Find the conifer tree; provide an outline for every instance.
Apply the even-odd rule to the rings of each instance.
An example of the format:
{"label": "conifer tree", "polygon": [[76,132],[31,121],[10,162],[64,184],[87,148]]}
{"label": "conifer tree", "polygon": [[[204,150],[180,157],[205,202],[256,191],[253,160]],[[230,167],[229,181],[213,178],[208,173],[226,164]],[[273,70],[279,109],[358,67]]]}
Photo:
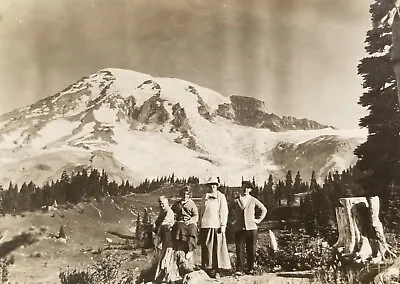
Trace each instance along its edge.
{"label": "conifer tree", "polygon": [[101,196],[105,196],[105,194],[106,194],[109,181],[108,180],[108,176],[104,169],[103,169],[101,174],[99,186],[99,195]]}
{"label": "conifer tree", "polygon": [[315,235],[317,232],[317,223],[316,214],[313,201],[312,200],[312,194],[308,194],[302,198],[300,207],[301,217],[304,229],[305,229],[307,233],[311,235]]}
{"label": "conifer tree", "polygon": [[141,240],[142,236],[142,223],[140,218],[140,214],[138,213],[136,222],[136,226],[135,235],[138,240]]}
{"label": "conifer tree", "polygon": [[263,199],[263,203],[267,208],[270,213],[272,209],[275,208],[275,195],[273,189],[274,184],[272,174],[270,174],[268,180],[268,182],[264,184],[263,192],[263,196],[262,201]]}
{"label": "conifer tree", "polygon": [[4,211],[3,204],[4,206],[4,203],[5,192],[2,186],[0,184],[0,213],[2,214],[6,213]]}
{"label": "conifer tree", "polygon": [[298,170],[295,177],[295,180],[293,184],[293,192],[296,193],[301,193],[302,191],[302,180],[300,174],[300,173]]}
{"label": "conifer tree", "polygon": [[66,238],[65,229],[64,231],[64,227],[65,226],[61,225],[59,232],[58,238]]}
{"label": "conifer tree", "polygon": [[369,114],[360,120],[360,126],[368,129],[368,136],[366,141],[357,148],[355,152],[359,159],[357,166],[366,174],[360,181],[368,195],[377,195],[381,197],[382,211],[387,211],[391,184],[400,185],[400,119],[395,76],[393,68],[393,63],[389,49],[392,44],[391,27],[387,24],[380,25],[381,19],[394,7],[393,0],[375,0],[370,7],[371,18],[373,24],[371,29],[367,32],[366,41],[366,49],[368,55],[362,59],[358,67],[358,72],[363,78],[363,85],[365,90],[358,103],[369,110]]}
{"label": "conifer tree", "polygon": [[384,217],[385,227],[397,234],[399,234],[400,232],[400,186],[392,184],[389,189],[388,209]]}
{"label": "conifer tree", "polygon": [[277,207],[281,206],[282,202],[282,201],[284,190],[285,185],[284,184],[281,180],[279,180],[275,187],[275,202]]}
{"label": "conifer tree", "polygon": [[287,202],[288,205],[292,205],[294,203],[295,199],[295,197],[293,189],[293,183],[292,174],[290,170],[289,170],[286,175],[285,186],[285,190],[286,194]]}
{"label": "conifer tree", "polygon": [[319,186],[316,180],[315,173],[315,171],[312,171],[312,174],[310,182],[310,190],[312,191],[320,188],[319,187]]}

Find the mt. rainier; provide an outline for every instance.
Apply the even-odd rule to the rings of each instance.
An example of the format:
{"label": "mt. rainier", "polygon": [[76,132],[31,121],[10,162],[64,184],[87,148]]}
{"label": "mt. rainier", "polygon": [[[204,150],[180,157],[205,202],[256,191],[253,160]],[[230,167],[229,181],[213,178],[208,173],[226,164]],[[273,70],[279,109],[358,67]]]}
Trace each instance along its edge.
{"label": "mt. rainier", "polygon": [[39,185],[59,177],[65,169],[68,173],[84,168],[105,169],[115,181],[128,180],[137,184],[145,179],[174,174],[178,177],[198,176],[202,178],[217,174],[226,184],[237,185],[243,177],[248,178],[255,177],[258,182],[265,181],[270,173],[282,178],[288,170],[300,171],[304,179],[308,179],[313,169],[321,179],[330,171],[345,169],[357,161],[352,150],[366,139],[366,133],[360,130],[350,131],[338,130],[310,120],[276,116],[267,112],[264,102],[252,98],[236,96],[225,97],[218,93],[185,81],[169,78],[156,78],[132,71],[116,69],[105,69],[82,79],[57,94],[41,100],[31,105],[0,116],[0,183],[6,186],[10,181],[19,183],[32,181]]}

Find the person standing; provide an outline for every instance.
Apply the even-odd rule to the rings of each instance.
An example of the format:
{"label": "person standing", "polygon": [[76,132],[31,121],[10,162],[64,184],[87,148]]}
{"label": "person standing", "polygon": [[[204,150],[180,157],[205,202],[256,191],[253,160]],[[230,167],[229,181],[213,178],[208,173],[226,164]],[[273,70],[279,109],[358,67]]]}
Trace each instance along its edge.
{"label": "person standing", "polygon": [[200,226],[199,242],[201,246],[201,260],[202,268],[212,277],[218,278],[220,269],[231,269],[231,265],[227,245],[225,234],[228,216],[228,207],[225,195],[218,190],[219,182],[218,178],[210,178],[205,185],[207,186],[208,192],[203,196],[199,211],[199,228]]}
{"label": "person standing", "polygon": [[[241,193],[234,201],[234,209],[235,219],[234,223],[235,231],[235,238],[237,262],[237,268],[238,274],[243,274],[245,265],[244,267],[245,258],[247,262],[247,272],[251,275],[254,271],[257,234],[257,226],[265,217],[267,213],[266,207],[256,198],[250,195],[250,193],[254,187],[250,181],[242,181]],[[257,218],[255,212],[256,207],[262,210],[259,217]],[[245,250],[246,252],[246,258],[245,255]]]}
{"label": "person standing", "polygon": [[171,229],[174,224],[174,213],[169,205],[168,198],[162,195],[159,199],[160,213],[153,226],[153,230],[156,234],[156,238],[157,242],[155,243],[156,251],[157,267],[154,279],[154,283],[173,283],[181,279],[179,271],[175,254],[172,246]]}
{"label": "person standing", "polygon": [[192,260],[193,252],[195,250],[197,242],[197,233],[198,211],[197,206],[191,198],[192,193],[190,186],[184,186],[180,192],[180,200],[175,203],[172,207],[173,212],[175,213],[175,217],[176,221],[173,227],[172,232],[173,239],[174,245],[175,250],[179,251],[183,251],[187,260]]}

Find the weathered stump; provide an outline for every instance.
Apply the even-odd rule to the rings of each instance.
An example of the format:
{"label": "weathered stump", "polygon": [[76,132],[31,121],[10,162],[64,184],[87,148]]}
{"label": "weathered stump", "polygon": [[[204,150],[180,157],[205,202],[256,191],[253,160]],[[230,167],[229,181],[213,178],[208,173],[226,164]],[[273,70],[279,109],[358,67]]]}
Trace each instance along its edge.
{"label": "weathered stump", "polygon": [[390,250],[385,238],[383,231],[383,226],[379,218],[379,198],[376,196],[368,198],[362,197],[343,198],[339,199],[342,207],[336,208],[336,215],[337,219],[339,236],[337,241],[334,246],[340,256],[353,258],[355,262],[364,262],[371,261],[375,263],[382,263],[390,257],[396,256]]}

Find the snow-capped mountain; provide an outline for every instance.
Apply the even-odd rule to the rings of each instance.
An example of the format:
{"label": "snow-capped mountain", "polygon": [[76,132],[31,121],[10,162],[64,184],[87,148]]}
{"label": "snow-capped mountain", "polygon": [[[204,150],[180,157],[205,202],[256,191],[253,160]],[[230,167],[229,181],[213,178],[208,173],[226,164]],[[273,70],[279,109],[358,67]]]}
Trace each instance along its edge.
{"label": "snow-capped mountain", "polygon": [[303,177],[308,179],[314,169],[320,178],[334,170],[342,170],[355,163],[354,148],[366,139],[366,133],[360,130],[345,131],[322,125],[314,121],[289,117],[281,118],[268,112],[265,103],[253,98],[236,96],[226,97],[216,92],[179,79],[167,78],[156,78],[132,71],[117,69],[105,69],[82,79],[57,94],[41,100],[29,106],[8,113],[0,117],[0,183],[6,185],[11,181],[20,183],[31,180],[38,184],[60,177],[62,171],[72,172],[84,167],[105,169],[114,180],[129,180],[135,184],[146,178],[153,178],[174,173],[178,178],[194,175],[204,178],[211,175],[219,175],[225,184],[238,185],[242,177],[249,178],[254,177],[260,182],[265,181],[270,173],[282,178],[289,169],[293,171],[300,170]]}

